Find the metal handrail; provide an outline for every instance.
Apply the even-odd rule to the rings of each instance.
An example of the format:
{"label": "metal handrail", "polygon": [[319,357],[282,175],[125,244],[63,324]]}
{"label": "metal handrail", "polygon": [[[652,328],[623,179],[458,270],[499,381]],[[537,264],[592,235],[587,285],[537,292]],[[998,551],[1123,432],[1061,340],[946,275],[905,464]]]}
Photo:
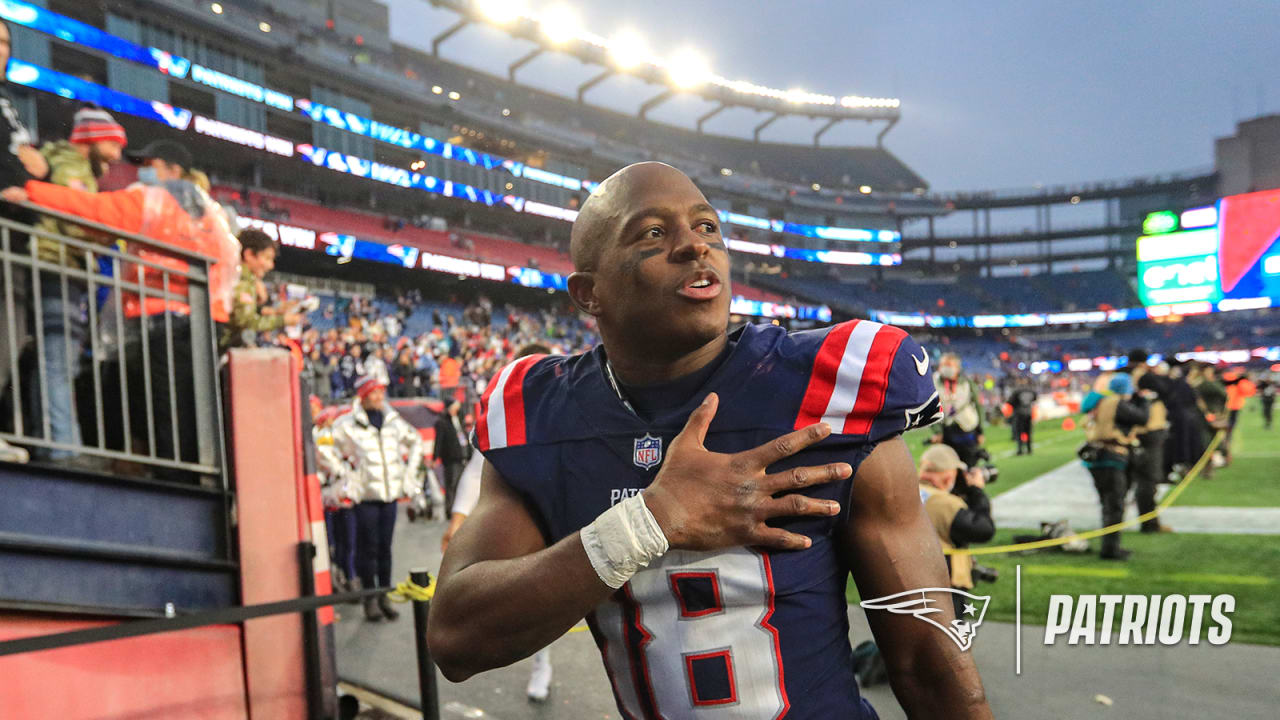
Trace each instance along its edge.
{"label": "metal handrail", "polygon": [[[11,428],[0,432],[1,439],[43,450],[139,463],[162,474],[185,473],[173,479],[214,476],[222,489],[228,488],[216,360],[216,342],[209,283],[213,256],[30,203],[19,204],[33,214],[95,233],[111,241],[125,240],[129,249],[121,252],[112,242],[74,237],[6,217],[0,217],[0,334],[0,389],[12,378]],[[88,361],[83,382],[92,382],[92,407],[75,401],[80,364],[87,349]],[[35,372],[24,378],[18,362],[29,334],[35,351]],[[54,262],[39,255],[52,241],[64,258]],[[139,255],[142,250],[179,261],[176,267]],[[88,322],[74,303],[88,299]],[[100,260],[110,265],[109,275],[95,270]],[[99,306],[100,291],[106,290],[107,305]],[[26,236],[27,248],[18,250],[22,236]],[[175,289],[175,283],[186,283],[185,292]],[[124,314],[138,303],[138,313]]]}
{"label": "metal handrail", "polygon": [[[211,265],[217,262],[215,257],[163,242],[146,236],[133,233],[108,225],[100,223],[75,215],[66,213],[29,202],[7,203],[57,220],[73,224],[133,243],[143,245],[155,250],[189,260],[200,260]],[[17,225],[26,232],[44,233],[48,232],[38,228],[27,226],[7,218],[0,217],[0,222]],[[64,242],[69,240],[74,244],[83,242],[61,235],[56,235],[55,239]],[[95,249],[102,246],[94,245]]]}

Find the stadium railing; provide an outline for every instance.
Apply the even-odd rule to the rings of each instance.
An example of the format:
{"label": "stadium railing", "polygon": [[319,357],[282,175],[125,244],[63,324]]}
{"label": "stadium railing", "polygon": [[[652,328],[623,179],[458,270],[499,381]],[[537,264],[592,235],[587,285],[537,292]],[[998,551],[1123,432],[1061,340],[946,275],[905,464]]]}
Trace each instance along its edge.
{"label": "stadium railing", "polygon": [[[227,489],[220,388],[216,362],[216,327],[211,315],[210,272],[215,259],[68,214],[24,204],[31,217],[54,220],[59,230],[72,229],[80,238],[49,230],[48,223],[31,225],[0,216],[0,332],[13,341],[0,344],[0,366],[10,367],[9,410],[0,417],[0,437],[13,444],[141,465],[160,479],[201,479],[201,484]],[[66,331],[49,338],[66,343],[66,369],[56,378],[46,363],[45,303],[53,300],[62,306],[49,318],[65,327],[85,321],[85,347],[77,349]],[[78,422],[82,435],[79,444],[55,439],[50,416],[50,391],[63,382],[72,392],[72,423]],[[41,259],[37,239],[75,259],[74,265]],[[126,317],[126,303],[145,308],[148,300],[175,311]],[[70,306],[72,283],[85,290],[87,319],[75,318],[82,308]],[[38,413],[23,393],[34,389],[38,396]],[[19,334],[27,317],[27,332]]]}

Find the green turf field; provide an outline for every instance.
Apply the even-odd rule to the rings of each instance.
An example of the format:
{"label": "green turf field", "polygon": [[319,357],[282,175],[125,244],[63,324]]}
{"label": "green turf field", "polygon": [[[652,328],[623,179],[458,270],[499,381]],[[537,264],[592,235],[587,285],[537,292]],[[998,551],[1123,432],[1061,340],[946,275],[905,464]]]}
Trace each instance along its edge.
{"label": "green turf field", "polygon": [[[1075,450],[1083,441],[1083,431],[1078,427],[1071,431],[1063,431],[1061,419],[1037,422],[1033,431],[1033,455],[1015,456],[1016,448],[1008,426],[986,427],[985,444],[1000,472],[998,481],[987,489],[989,495],[995,496],[1071,461],[1075,456]],[[918,457],[924,448],[923,442],[932,434],[932,427],[908,433],[905,438],[914,456]]]}
{"label": "green turf field", "polygon": [[1228,467],[1217,469],[1211,477],[1195,481],[1178,499],[1178,504],[1185,506],[1280,507],[1280,426],[1275,426],[1270,430],[1263,429],[1259,404],[1255,401],[1247,405],[1238,422],[1232,443],[1233,461]]}
{"label": "green turf field", "polygon": [[[973,593],[992,596],[986,619],[1012,623],[1015,612],[1015,566],[1023,565],[1023,624],[1044,625],[1050,594],[1231,594],[1235,596],[1232,642],[1280,645],[1280,602],[1275,601],[1280,588],[1280,536],[1180,534],[1145,535],[1131,531],[1123,536],[1123,545],[1135,552],[1125,563],[1101,562],[1094,553],[1077,555],[1047,550],[1024,554],[980,556],[978,561],[1000,571],[1000,579],[994,583],[980,583]],[[1019,531],[999,531],[992,542],[1002,544],[1012,542],[1012,536]],[[858,601],[856,589],[850,584],[849,599],[852,604]]]}
{"label": "green turf field", "polygon": [[[974,593],[992,595],[987,619],[1013,621],[1015,565],[1023,565],[1023,623],[1044,625],[1050,594],[1233,594],[1236,600],[1232,641],[1280,645],[1280,536],[1280,526],[1274,535],[1142,534],[1132,531],[1124,533],[1123,545],[1135,552],[1130,561],[1122,563],[1103,562],[1096,557],[1097,539],[1090,541],[1095,553],[1076,555],[1050,550],[1030,553],[980,556],[978,561],[999,570],[1002,578],[996,583],[979,585]],[[1208,478],[1196,478],[1176,501],[1177,506],[1280,507],[1280,427],[1264,431],[1256,400],[1243,411],[1233,444],[1234,462]],[[1074,450],[1083,440],[1082,430],[1063,431],[1061,419],[1038,423],[1035,430],[1035,455],[1015,457],[1007,427],[993,427],[986,430],[987,447],[1001,470],[1000,480],[988,490],[994,497],[1074,459]],[[917,457],[926,431],[915,431],[906,438]],[[1019,531],[998,531],[991,544],[1008,544]],[[857,591],[850,584],[849,600],[856,603]]]}

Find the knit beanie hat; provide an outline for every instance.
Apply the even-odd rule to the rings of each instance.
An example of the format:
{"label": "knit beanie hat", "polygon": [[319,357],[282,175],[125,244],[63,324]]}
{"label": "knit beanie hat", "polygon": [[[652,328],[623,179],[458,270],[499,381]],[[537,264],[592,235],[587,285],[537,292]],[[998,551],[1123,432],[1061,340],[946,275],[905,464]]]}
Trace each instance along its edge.
{"label": "knit beanie hat", "polygon": [[376,374],[369,374],[358,379],[355,385],[355,389],[358,397],[362,399],[370,393],[379,388],[385,388],[386,386]]}
{"label": "knit beanie hat", "polygon": [[124,146],[128,143],[124,129],[107,111],[94,107],[85,107],[77,111],[74,116],[70,142],[81,144],[91,144],[103,141],[115,141]]}

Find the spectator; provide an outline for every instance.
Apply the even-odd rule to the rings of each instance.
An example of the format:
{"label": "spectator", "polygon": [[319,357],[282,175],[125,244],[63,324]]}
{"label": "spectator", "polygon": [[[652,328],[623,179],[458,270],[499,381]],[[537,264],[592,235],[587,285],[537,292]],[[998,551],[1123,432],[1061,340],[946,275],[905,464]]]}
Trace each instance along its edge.
{"label": "spectator", "polygon": [[[35,421],[47,412],[51,441],[66,445],[81,446],[81,436],[73,393],[74,379],[79,373],[78,362],[87,336],[88,322],[86,311],[87,283],[77,276],[53,271],[40,271],[41,358],[48,387],[42,388],[39,382],[27,383],[26,403]],[[48,143],[40,150],[48,163],[48,182],[87,193],[98,192],[97,179],[106,173],[109,164],[119,160],[126,142],[125,131],[107,112],[93,108],[83,108],[75,114],[70,139]],[[43,262],[80,271],[97,271],[97,262],[91,253],[74,248],[50,237],[37,237],[37,257]],[[40,229],[81,240],[95,237],[78,225],[56,221],[46,217],[37,225]],[[64,461],[79,457],[74,450],[38,448],[34,453],[38,459]],[[46,397],[49,407],[42,407]]]}
{"label": "spectator", "polygon": [[392,397],[411,397],[414,393],[417,372],[412,357],[412,351],[408,348],[402,348],[390,370],[391,391]]}
{"label": "spectator", "polygon": [[302,316],[291,310],[281,313],[262,307],[259,290],[263,279],[274,267],[277,250],[275,242],[263,231],[251,228],[240,232],[241,258],[239,279],[232,290],[232,309],[228,324],[220,334],[219,348],[223,351],[231,347],[252,347],[257,345],[258,333],[273,331],[287,325],[295,325],[301,322]]}
{"label": "spectator", "polygon": [[324,401],[332,401],[332,389],[331,381],[332,366],[322,354],[318,347],[313,347],[307,359],[305,366],[309,375],[309,382],[312,392],[319,394]]}
{"label": "spectator", "polygon": [[[215,257],[227,257],[227,249],[237,242],[227,229],[221,212],[191,183],[181,179],[191,160],[190,152],[178,143],[161,139],[128,156],[144,165],[139,171],[139,182],[122,191],[95,194],[37,181],[28,181],[24,187],[9,187],[0,192],[0,196],[13,202],[26,200],[128,232],[143,235],[167,245]],[[142,261],[142,282],[157,294],[124,293],[123,314],[127,320],[125,341],[129,388],[144,388],[146,371],[153,377],[173,377],[177,397],[192,396],[192,374],[182,369],[191,367],[190,309],[187,304],[186,261],[159,247],[139,246],[130,249]],[[153,440],[157,458],[194,462],[197,457],[197,437],[194,418],[179,416],[178,427],[162,428],[153,437],[114,439],[113,446],[128,448],[130,442],[148,448]],[[153,383],[151,408],[140,402],[129,402],[132,429],[148,433],[147,412],[153,412],[155,417],[166,417],[170,409],[170,383]],[[210,268],[211,310],[215,321],[226,320],[226,304],[214,294],[229,270],[224,262]],[[142,325],[145,321],[150,340],[143,355]],[[173,367],[167,353],[172,347]]]}
{"label": "spectator", "polygon": [[467,458],[465,435],[459,416],[462,405],[460,400],[447,400],[445,411],[438,416],[434,427],[435,437],[433,453],[434,460],[442,465],[446,515],[450,514],[457,491],[457,485]]}
{"label": "spectator", "polygon": [[440,388],[441,394],[446,396],[458,386],[461,379],[462,366],[457,357],[450,353],[439,360],[439,366],[437,384]]}
{"label": "spectator", "polygon": [[338,570],[334,577],[334,586],[338,593],[357,589],[359,584],[355,568],[355,550],[356,530],[351,483],[351,469],[334,445],[333,426],[337,413],[335,409],[325,409],[319,397],[311,395],[313,422],[312,432],[316,450],[317,473],[321,487],[328,538],[332,559]]}
{"label": "spectator", "polygon": [[[0,149],[0,188],[23,186],[28,180],[46,178],[48,167],[43,155],[32,146],[33,137],[19,119],[19,114],[8,91],[7,71],[11,50],[10,26],[0,19]],[[12,287],[6,288],[5,274],[0,271],[0,297],[12,296],[14,305],[14,327],[0,327],[0,396],[5,393],[17,369],[10,366],[10,358],[16,355],[28,339],[27,318],[27,296],[30,276],[12,265]],[[29,225],[35,222],[35,214],[26,209],[5,205],[0,208],[0,217]],[[0,461],[27,462],[27,450],[11,445],[0,437]],[[0,246],[0,253],[25,254],[27,239],[26,234],[10,233],[8,248]],[[10,388],[12,395],[20,392],[18,382]],[[11,416],[7,414],[0,422],[7,422]],[[18,428],[7,428],[15,432]]]}
{"label": "spectator", "polygon": [[[356,385],[357,399],[352,406],[352,411],[337,423],[334,430],[334,444],[353,467],[352,496],[356,501],[355,512],[357,532],[357,571],[364,588],[391,586],[393,532],[398,511],[397,500],[410,498],[422,492],[421,468],[422,444],[418,432],[393,409],[385,404],[385,381],[378,376],[364,375]],[[367,621],[395,620],[399,616],[386,595],[365,598],[364,611]]]}
{"label": "spectator", "polygon": [[328,357],[328,365],[331,399],[335,400],[347,397],[350,393],[354,391],[354,387],[347,384],[346,377],[342,371],[340,364],[340,357],[335,354]]}

